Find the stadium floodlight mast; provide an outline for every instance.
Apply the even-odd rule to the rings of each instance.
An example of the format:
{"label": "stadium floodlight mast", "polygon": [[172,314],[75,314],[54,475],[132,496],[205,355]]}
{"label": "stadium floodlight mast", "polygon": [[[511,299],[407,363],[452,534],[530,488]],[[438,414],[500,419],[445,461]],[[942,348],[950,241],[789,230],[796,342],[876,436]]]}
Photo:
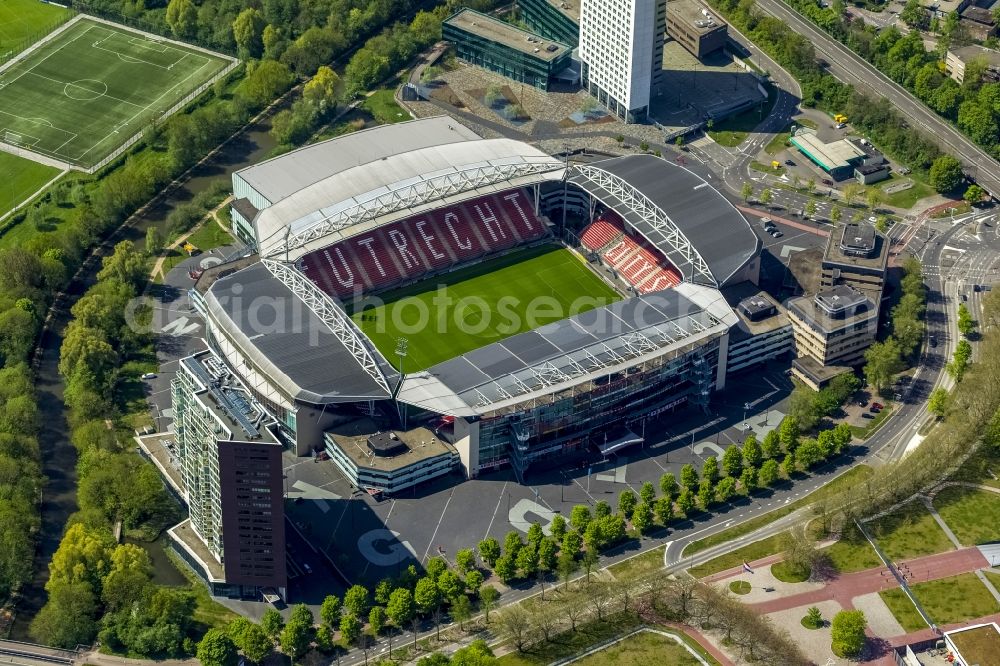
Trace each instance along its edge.
{"label": "stadium floodlight mast", "polygon": [[[405,376],[403,366],[403,361],[408,355],[408,339],[404,337],[398,337],[396,344],[395,353],[399,359],[399,364],[400,386]],[[405,403],[400,403],[400,418],[403,426],[403,430],[407,431],[407,421],[408,411]]]}

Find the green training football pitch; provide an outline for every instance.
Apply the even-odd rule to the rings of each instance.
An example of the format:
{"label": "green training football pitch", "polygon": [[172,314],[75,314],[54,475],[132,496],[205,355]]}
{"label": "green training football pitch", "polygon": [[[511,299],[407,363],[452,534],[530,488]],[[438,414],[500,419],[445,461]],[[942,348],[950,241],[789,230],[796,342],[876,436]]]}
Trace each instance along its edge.
{"label": "green training football pitch", "polygon": [[593,273],[577,255],[559,246],[549,245],[517,252],[379,296],[380,301],[352,314],[352,318],[389,361],[398,366],[397,341],[405,337],[408,347],[403,366],[404,372],[414,372],[516,334],[619,300],[620,295]]}
{"label": "green training football pitch", "polygon": [[69,16],[72,12],[65,8],[35,0],[0,0],[0,63],[40,38]]}
{"label": "green training football pitch", "polygon": [[94,165],[227,65],[227,59],[88,18],[76,20],[61,33],[52,36],[0,73],[0,140],[58,160],[71,162],[86,168]]}

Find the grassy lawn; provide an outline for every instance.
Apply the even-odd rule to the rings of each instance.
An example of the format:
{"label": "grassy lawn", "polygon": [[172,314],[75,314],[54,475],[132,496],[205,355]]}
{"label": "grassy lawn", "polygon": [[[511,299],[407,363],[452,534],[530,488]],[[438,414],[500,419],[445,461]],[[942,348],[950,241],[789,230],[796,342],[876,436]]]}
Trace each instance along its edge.
{"label": "grassy lawn", "polygon": [[990,582],[1000,591],[1000,574],[989,571],[984,571],[985,575]]}
{"label": "grassy lawn", "polygon": [[837,494],[846,488],[865,480],[872,474],[872,469],[865,465],[858,465],[842,474],[832,481],[824,486],[796,501],[713,535],[693,542],[684,549],[683,555],[688,556],[703,550],[753,532],[778,519],[804,506]]}
{"label": "grassy lawn", "polygon": [[955,480],[963,481],[1000,488],[1000,466],[1000,452],[994,454],[989,447],[980,447],[963,465],[953,478]]}
{"label": "grassy lawn", "polygon": [[[580,666],[647,666],[652,660],[673,666],[699,666],[701,662],[690,653],[687,649],[672,638],[650,631],[643,631],[593,654],[574,662]],[[669,632],[676,634],[683,641],[683,634],[672,629]],[[713,659],[707,658],[708,663],[718,663]]]}
{"label": "grassy lawn", "polygon": [[[935,624],[942,625],[960,622],[1000,612],[1000,606],[979,579],[972,572],[955,576],[913,585],[911,589]],[[897,619],[907,632],[919,630],[926,626],[919,614],[900,588],[879,593]]]}
{"label": "grassy lawn", "polygon": [[239,615],[212,599],[207,588],[188,567],[185,563],[181,562],[179,557],[168,551],[167,556],[190,583],[189,589],[195,595],[196,605],[193,617],[194,621],[206,630],[213,628],[223,628]]}
{"label": "grassy lawn", "polygon": [[[223,229],[213,220],[209,219],[186,240],[203,252],[232,243],[234,239],[227,231]],[[163,266],[163,275],[167,274],[182,261],[188,257],[187,253],[179,247],[167,251]]]}
{"label": "grassy lawn", "polygon": [[640,578],[663,567],[664,547],[660,546],[637,556],[608,567],[608,571],[618,580],[630,580]]}
{"label": "grassy lawn", "polygon": [[727,119],[714,124],[712,129],[707,132],[711,138],[721,145],[728,147],[736,147],[746,140],[750,132],[768,115],[776,100],[777,96],[772,89],[767,100],[763,105],[763,111],[754,108]]}
{"label": "grassy lawn", "polygon": [[[769,142],[765,148],[765,152],[770,155],[774,155],[786,148],[790,146],[791,124],[785,131],[775,135],[775,137]],[[818,125],[813,121],[807,118],[793,119],[792,124],[816,129]]]}
{"label": "grassy lawn", "polygon": [[736,581],[732,581],[729,585],[729,589],[733,594],[743,595],[747,594],[751,591],[752,587],[748,581],[742,580],[738,580]]}
{"label": "grassy lawn", "polygon": [[962,544],[973,545],[1000,540],[1000,494],[958,486],[951,486],[942,491],[934,498],[934,506]]}
{"label": "grassy lawn", "polygon": [[619,614],[611,617],[606,617],[603,622],[594,621],[578,625],[576,632],[568,631],[554,636],[552,640],[535,645],[523,653],[512,652],[499,658],[499,662],[506,666],[545,666],[556,660],[565,658],[585,651],[592,646],[625,633],[637,627],[642,621],[634,614]]}
{"label": "grassy lawn", "polygon": [[932,554],[953,550],[953,545],[922,503],[914,501],[906,505],[900,510],[871,523],[868,529],[884,552],[895,561],[905,560]]}
{"label": "grassy lawn", "polygon": [[776,169],[769,164],[764,164],[757,161],[752,161],[750,164],[750,168],[761,172],[779,176],[783,175],[786,171],[785,167],[780,165]]}
{"label": "grassy lawn", "polygon": [[382,89],[375,92],[364,100],[360,106],[371,114],[377,122],[384,124],[395,123],[412,119],[410,115],[396,103],[394,96],[394,89]]}
{"label": "grassy lawn", "polygon": [[865,570],[881,566],[882,562],[871,545],[856,529],[852,529],[839,540],[823,550],[836,570],[841,573],[847,573]]}
{"label": "grassy lawn", "polygon": [[590,270],[577,255],[561,247],[547,245],[510,254],[381,295],[377,305],[352,313],[352,318],[390,361],[399,363],[395,351],[398,338],[405,335],[410,341],[405,371],[413,372],[517,334],[620,299],[619,295]]}
{"label": "grassy lawn", "polygon": [[743,561],[751,562],[780,552],[787,533],[780,533],[729,552],[690,569],[688,573],[697,578],[701,578],[732,568],[740,566]]}
{"label": "grassy lawn", "polygon": [[798,567],[786,561],[782,561],[775,564],[771,567],[771,571],[777,580],[788,583],[797,583],[807,581],[811,572],[808,568]]}
{"label": "grassy lawn", "polygon": [[891,194],[886,195],[885,203],[890,206],[907,209],[913,207],[917,201],[924,198],[935,194],[933,188],[917,179],[912,173],[906,176],[902,176],[892,171],[890,179],[878,185],[883,189],[904,178],[912,180],[914,184],[913,187]]}
{"label": "grassy lawn", "polygon": [[19,157],[6,152],[0,151],[0,206],[0,215],[7,213],[16,205],[24,201],[59,173],[58,169]]}
{"label": "grassy lawn", "polygon": [[0,56],[19,52],[52,30],[73,12],[67,9],[35,0],[3,0],[0,4]]}

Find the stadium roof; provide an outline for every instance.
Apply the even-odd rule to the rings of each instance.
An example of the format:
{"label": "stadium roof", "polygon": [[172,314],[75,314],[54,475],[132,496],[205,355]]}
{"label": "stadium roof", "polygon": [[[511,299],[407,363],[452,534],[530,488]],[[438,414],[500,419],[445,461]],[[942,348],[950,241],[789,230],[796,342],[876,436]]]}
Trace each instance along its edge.
{"label": "stadium roof", "polygon": [[[318,316],[262,263],[258,263],[216,281],[205,295],[209,316],[255,370],[267,376],[291,398],[314,404],[322,404],[372,399],[386,399],[391,396],[375,379],[365,372],[354,356]],[[395,385],[399,376],[373,347],[370,351],[389,385]]]}
{"label": "stadium roof", "polygon": [[235,173],[262,195],[272,204],[276,203],[317,182],[360,164],[379,160],[403,151],[415,150],[436,145],[481,139],[477,134],[460,123],[444,115],[430,118],[379,126],[347,134],[335,139],[309,145],[239,170]]}
{"label": "stadium roof", "polygon": [[[687,169],[651,155],[631,155],[574,167],[570,180],[586,190],[610,207],[652,243],[680,269],[686,278],[722,286],[759,253],[761,244],[746,218],[721,194],[704,179]],[[599,170],[612,177],[608,183],[590,174],[594,170]],[[631,196],[630,189],[638,192],[645,201],[626,201],[622,198]],[[647,201],[658,210],[642,212],[643,203]],[[707,279],[697,280],[699,272]]]}
{"label": "stadium roof", "polygon": [[618,302],[508,338],[406,377],[397,397],[399,401],[439,413],[457,416],[473,416],[492,411],[603,376],[639,361],[671,353],[683,353],[706,339],[724,332],[738,321],[719,290],[683,282],[674,288]]}
{"label": "stadium roof", "polygon": [[[529,145],[509,139],[481,139],[452,119],[438,117],[429,119],[379,127],[364,133],[368,143],[358,144],[354,140],[360,133],[345,135],[317,145],[326,146],[324,152],[310,153],[293,152],[267,162],[266,170],[251,175],[256,180],[274,174],[286,196],[258,214],[254,221],[260,254],[293,261],[305,253],[366,230],[374,219],[379,225],[421,212],[422,210],[547,179],[560,179],[564,163]],[[335,165],[316,166],[326,159]],[[317,179],[314,170],[324,175]],[[286,169],[288,174],[276,175]]]}

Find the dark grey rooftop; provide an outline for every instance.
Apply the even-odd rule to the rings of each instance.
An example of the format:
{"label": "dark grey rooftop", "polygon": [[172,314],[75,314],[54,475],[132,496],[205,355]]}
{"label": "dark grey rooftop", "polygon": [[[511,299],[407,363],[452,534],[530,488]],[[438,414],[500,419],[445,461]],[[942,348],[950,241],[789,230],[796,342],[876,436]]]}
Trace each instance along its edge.
{"label": "dark grey rooftop", "polygon": [[851,223],[843,225],[842,231],[836,230],[829,236],[823,259],[824,264],[832,263],[844,266],[861,267],[868,269],[885,270],[888,258],[888,246],[883,235],[878,233],[872,225],[866,222],[858,224]]}
{"label": "dark grey rooftop", "polygon": [[[599,168],[625,181],[644,195],[665,213],[704,260],[718,285],[724,286],[732,276],[759,253],[762,244],[746,219],[725,197],[706,181],[686,168],[650,155],[632,155],[595,162],[591,166]],[[570,179],[610,206],[632,226],[638,230],[680,269],[686,278],[692,279],[690,265],[667,241],[666,236],[640,217],[614,195],[577,174]]]}
{"label": "dark grey rooftop", "polygon": [[[318,316],[259,262],[215,282],[205,296],[211,318],[259,371],[268,376],[292,398],[315,404],[321,404],[390,397],[377,381],[366,373],[356,359]],[[365,343],[391,387],[398,379],[394,370],[372,346]]]}
{"label": "dark grey rooftop", "polygon": [[402,401],[446,413],[468,409],[489,411],[490,406],[537,391],[554,390],[554,386],[648,354],[658,353],[668,348],[679,349],[727,329],[736,323],[736,318],[718,290],[686,283],[674,288],[618,302],[511,337],[439,364],[407,378],[399,397]]}
{"label": "dark grey rooftop", "polygon": [[853,309],[870,301],[865,294],[847,285],[836,285],[826,290],[819,292],[815,297],[817,304],[829,313],[836,313]]}

